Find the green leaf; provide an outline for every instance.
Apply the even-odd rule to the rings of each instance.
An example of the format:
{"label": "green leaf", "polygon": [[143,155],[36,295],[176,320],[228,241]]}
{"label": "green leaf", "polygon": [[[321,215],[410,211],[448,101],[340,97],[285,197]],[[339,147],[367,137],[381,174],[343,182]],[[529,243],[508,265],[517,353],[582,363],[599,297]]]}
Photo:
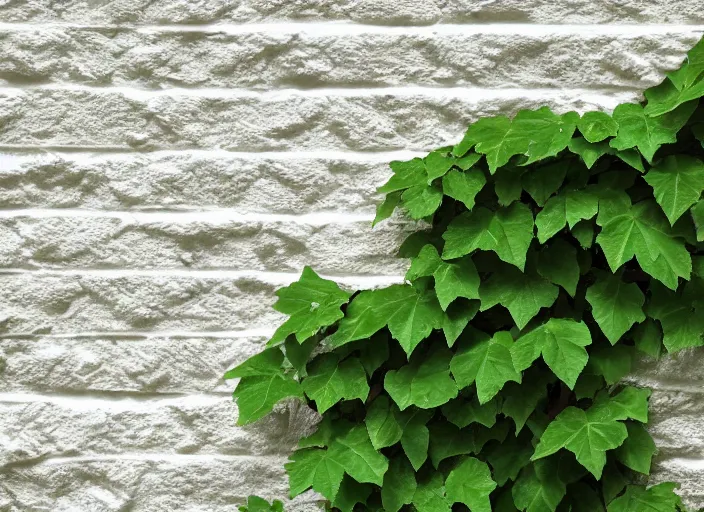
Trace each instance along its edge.
{"label": "green leaf", "polygon": [[479,299],[479,287],[480,279],[475,266],[470,258],[464,258],[454,263],[447,263],[441,260],[435,247],[429,244],[423,247],[419,254],[413,261],[406,275],[406,279],[411,280],[430,275],[434,276],[436,294],[443,310],[447,310],[448,306],[459,297],[464,297],[470,299]]}
{"label": "green leaf", "polygon": [[433,466],[437,468],[443,460],[459,455],[466,455],[477,452],[479,447],[475,438],[474,431],[470,429],[461,429],[451,423],[444,421],[437,421],[430,424],[430,437],[429,452]]}
{"label": "green leaf", "polygon": [[557,239],[539,253],[537,269],[538,273],[544,278],[555,284],[562,286],[569,295],[575,297],[576,290],[580,275],[580,270],[577,258],[577,251],[573,246],[561,239]]}
{"label": "green leaf", "polygon": [[276,375],[282,374],[282,364],[284,360],[284,355],[279,348],[269,348],[249,358],[239,365],[225,373],[223,377],[225,380],[237,378]]}
{"label": "green leaf", "polygon": [[362,346],[360,350],[360,361],[369,377],[387,361],[390,355],[388,334],[385,332],[378,332],[368,340],[361,340]]}
{"label": "green leaf", "polygon": [[344,435],[351,430],[354,425],[350,421],[343,419],[335,419],[329,414],[324,416],[318,424],[315,431],[311,434],[300,439],[298,445],[299,448],[304,448],[317,447],[321,448],[328,447],[332,442],[336,438]]}
{"label": "green leaf", "polygon": [[522,181],[523,187],[540,207],[544,206],[547,200],[558,191],[563,182],[567,172],[567,167],[565,162],[557,162],[530,170],[522,175]]}
{"label": "green leaf", "polygon": [[422,219],[433,214],[440,206],[442,202],[443,194],[442,189],[436,185],[416,185],[404,191],[401,197],[402,205],[407,209],[412,219]]}
{"label": "green leaf", "polygon": [[585,372],[580,375],[574,389],[575,396],[577,400],[581,400],[585,398],[593,399],[597,392],[605,387],[605,379],[600,375]]}
{"label": "green leaf", "polygon": [[623,474],[614,460],[613,459],[609,461],[604,469],[601,482],[603,496],[605,503],[609,503],[624,490],[628,482],[626,478]]}
{"label": "green leaf", "polygon": [[233,397],[237,401],[238,411],[237,425],[244,425],[254,422],[271,412],[278,402],[286,398],[304,398],[300,384],[288,375],[281,373],[268,375],[247,377],[241,379],[233,393]]}
{"label": "green leaf", "polygon": [[588,367],[593,374],[603,376],[605,381],[609,386],[614,385],[630,372],[634,353],[633,347],[620,344],[613,347],[603,348],[593,351],[590,356]]}
{"label": "green leaf", "polygon": [[616,107],[613,113],[613,118],[619,125],[617,136],[609,142],[614,149],[623,150],[636,147],[647,160],[651,162],[656,151],[663,144],[676,142],[676,134],[684,126],[696,107],[694,104],[684,104],[673,111],[659,117],[649,117],[640,104],[626,103]]}
{"label": "green leaf", "polygon": [[402,411],[412,405],[424,409],[438,407],[457,396],[458,390],[457,385],[450,375],[450,362],[452,358],[452,354],[448,349],[441,346],[436,346],[428,353],[421,354],[417,357],[412,358],[411,363],[398,370],[394,370],[387,372],[383,385],[391,397]]}
{"label": "green leaf", "polygon": [[700,200],[691,209],[691,215],[693,219],[696,229],[696,237],[698,242],[704,242],[704,200]]}
{"label": "green leaf", "polygon": [[434,179],[442,177],[452,168],[455,162],[455,158],[446,156],[445,152],[439,151],[433,151],[425,157],[424,161],[428,178],[428,184],[430,184]]}
{"label": "green leaf", "polygon": [[381,486],[383,482],[383,477],[388,468],[388,459],[373,448],[365,426],[356,426],[345,435],[336,439],[329,448],[329,455],[343,467],[346,473],[360,483],[371,483]]}
{"label": "green leaf", "polygon": [[644,178],[649,185],[653,188],[655,199],[662,208],[672,226],[691,206],[699,201],[704,189],[704,163],[697,158],[687,155],[670,155],[651,168]]}
{"label": "green leaf", "polygon": [[377,189],[377,192],[386,194],[410,188],[411,187],[427,184],[428,178],[424,162],[418,157],[406,162],[396,161],[391,162],[390,166],[394,174],[386,184]]}
{"label": "green leaf", "polygon": [[646,320],[642,309],[646,298],[636,283],[624,283],[619,275],[612,275],[601,271],[597,276],[597,280],[595,284],[588,288],[586,298],[592,308],[592,314],[595,320],[613,346],[634,324]]}
{"label": "green leaf", "polygon": [[334,500],[339,490],[345,471],[344,466],[332,456],[329,451],[315,448],[295,451],[289,458],[289,462],[284,465],[289,477],[290,497],[292,498],[302,493],[311,487],[330,501]]}
{"label": "green leaf", "polygon": [[512,166],[508,166],[503,168],[494,175],[494,189],[500,206],[508,206],[515,201],[520,201],[523,190],[523,186],[521,181],[521,177],[525,171],[525,168]]}
{"label": "green leaf", "polygon": [[559,466],[556,459],[547,459],[535,462],[523,468],[512,489],[512,493],[515,505],[520,511],[533,512],[554,512],[566,493],[566,486],[560,478]]}
{"label": "green leaf", "polygon": [[600,479],[606,460],[605,452],[619,447],[627,437],[626,427],[622,423],[612,420],[595,418],[589,413],[575,407],[568,407],[560,413],[544,432],[532,458],[536,460],[549,456],[564,448],[574,453],[578,461],[593,474],[595,478]]}
{"label": "green leaf", "polygon": [[660,322],[663,332],[663,343],[669,353],[686,348],[704,346],[704,316],[695,313],[691,298],[683,297],[681,293],[676,294],[653,282],[651,286],[651,299],[647,309],[647,314]]}
{"label": "green leaf", "polygon": [[400,190],[395,192],[389,193],[381,203],[377,205],[376,211],[376,215],[372,223],[372,227],[376,226],[380,222],[391,217],[395,209],[399,206],[401,199],[401,194]]}
{"label": "green leaf", "polygon": [[521,469],[530,463],[530,459],[533,452],[533,448],[531,444],[515,437],[510,436],[507,440],[500,444],[494,445],[487,453],[486,458],[493,471],[493,476],[498,485],[502,486],[510,480],[512,481],[516,480]]}
{"label": "green leaf", "polygon": [[642,201],[631,206],[628,197],[612,200],[600,201],[600,212],[596,222],[603,228],[596,240],[603,250],[612,272],[616,272],[621,266],[635,256],[642,269],[653,277],[672,289],[677,289],[678,277],[689,279],[692,267],[690,254],[685,246],[684,241],[674,235],[665,216],[654,201]]}
{"label": "green leaf", "polygon": [[651,394],[649,389],[638,388],[627,386],[615,396],[612,397],[605,391],[600,392],[595,399],[593,404],[589,410],[589,416],[597,419],[611,421],[632,419],[646,424],[648,420],[648,400]]}
{"label": "green leaf", "polygon": [[595,229],[593,222],[589,221],[580,221],[570,231],[573,237],[579,242],[583,249],[588,249],[592,247],[594,241]]}
{"label": "green leaf", "polygon": [[666,80],[657,86],[647,89],[644,93],[647,100],[647,104],[644,110],[647,115],[652,117],[665,115],[679,107],[696,100],[704,95],[704,80],[680,90],[671,80]]}
{"label": "green leaf", "polygon": [[492,480],[490,470],[486,463],[471,457],[467,457],[451,471],[446,480],[446,493],[449,500],[455,503],[462,503],[469,507],[473,512],[491,512],[490,494],[498,485]]}
{"label": "green leaf", "polygon": [[329,280],[321,279],[311,268],[306,266],[299,281],[278,290],[275,294],[279,297],[273,308],[282,313],[288,314],[290,318],[281,326],[277,330],[269,342],[270,346],[284,341],[288,335],[295,334],[297,340],[301,343],[324,327],[334,324],[338,320],[344,316],[340,307],[348,301],[351,294],[340,289],[337,284]]}
{"label": "green leaf", "polygon": [[416,492],[417,486],[414,468],[405,457],[400,456],[391,460],[389,468],[384,477],[383,485],[381,491],[381,497],[385,512],[398,512],[403,506],[412,502]]}
{"label": "green leaf", "polygon": [[426,424],[432,415],[432,411],[427,411],[415,408],[411,408],[398,414],[398,421],[402,428],[403,432],[401,443],[403,450],[411,463],[415,471],[418,471],[426,460],[428,455],[429,443],[429,430]]}
{"label": "green leaf", "polygon": [[403,434],[403,430],[397,419],[398,410],[394,404],[384,395],[380,395],[368,406],[365,421],[366,426],[372,444],[376,450],[391,446],[399,442]]}
{"label": "green leaf", "polygon": [[630,149],[628,150],[618,151],[614,153],[619,159],[626,163],[634,169],[635,169],[642,173],[645,173],[645,169],[643,165],[641,154],[635,149]]}
{"label": "green leaf", "polygon": [[628,437],[621,447],[618,448],[615,453],[618,460],[627,467],[635,471],[648,475],[650,474],[651,463],[653,455],[658,451],[652,438],[646,429],[641,423],[629,422],[626,424],[628,432]]}
{"label": "green leaf", "polygon": [[283,512],[283,503],[278,500],[274,500],[271,505],[264,499],[257,496],[249,496],[246,505],[238,507],[240,512]]}
{"label": "green leaf", "polygon": [[393,337],[400,342],[406,353],[410,355],[415,347],[435,329],[442,328],[445,316],[433,292],[425,290],[421,291],[409,285],[394,285],[383,289],[363,291],[350,302],[345,316],[339,323],[338,330],[327,339],[329,345],[336,348],[352,341],[369,337],[387,325]]}
{"label": "green leaf", "polygon": [[580,156],[588,169],[591,169],[598,159],[605,155],[616,153],[607,141],[595,143],[588,142],[585,138],[577,137],[571,140],[568,147],[570,151]]}
{"label": "green leaf", "polygon": [[655,359],[659,359],[662,353],[663,343],[663,334],[657,323],[652,318],[646,318],[646,320],[635,328],[634,333],[635,347],[641,352]]}
{"label": "green leaf", "polygon": [[677,70],[666,74],[679,90],[683,90],[688,88],[698,82],[704,72],[704,42],[701,40],[688,52],[686,62]]}
{"label": "green leaf", "polygon": [[354,507],[358,503],[366,504],[366,502],[373,490],[372,486],[368,484],[360,484],[348,476],[344,476],[338,492],[332,505],[341,512],[353,512]]}
{"label": "green leaf", "polygon": [[512,121],[504,116],[499,116],[481,119],[470,126],[461,145],[462,149],[467,148],[474,144],[476,153],[485,154],[491,173],[507,164],[511,157],[517,155],[524,155],[528,157],[524,166],[547,157],[556,155],[565,148],[571,139],[580,116],[574,112],[559,115],[553,114],[547,106],[534,111],[522,109]]}
{"label": "green leaf", "polygon": [[553,382],[554,378],[549,373],[541,371],[538,369],[531,369],[525,373],[522,384],[514,383],[508,383],[503,390],[501,394],[504,398],[502,406],[502,412],[508,417],[512,418],[516,425],[516,436],[520,433],[529,417],[538,407],[540,402],[546,400],[548,395],[547,386]]}
{"label": "green leaf", "polygon": [[436,472],[432,474],[431,478],[426,481],[419,482],[412,502],[416,512],[451,512],[452,503],[446,498],[444,482],[442,474]]}
{"label": "green leaf", "polygon": [[502,271],[494,273],[488,280],[482,283],[480,287],[481,305],[481,310],[485,311],[498,304],[502,305],[508,310],[519,329],[523,329],[533,317],[537,315],[542,308],[552,306],[558,297],[559,289],[548,281],[536,275],[525,274],[512,267],[506,267]]}
{"label": "green leaf", "polygon": [[618,131],[618,123],[610,116],[603,112],[595,111],[585,113],[577,123],[577,127],[586,140],[591,143],[597,143],[609,137],[615,136]]}
{"label": "green leaf", "polygon": [[340,362],[339,357],[332,353],[320,355],[309,365],[308,376],[302,383],[304,391],[316,404],[318,412],[321,414],[340,401],[359,399],[365,402],[370,390],[367,380],[367,375],[358,358],[351,357]]}
{"label": "green leaf", "polygon": [[538,231],[538,239],[540,243],[544,243],[568,225],[571,229],[581,220],[590,219],[597,214],[599,201],[596,195],[587,190],[567,190],[549,199],[542,210],[537,215],[535,221]]}
{"label": "green leaf", "polygon": [[577,378],[588,362],[588,356],[584,347],[592,343],[591,336],[588,327],[582,322],[576,322],[572,320],[552,318],[548,322],[525,334],[518,339],[512,348],[512,353],[514,364],[517,370],[521,371],[526,369],[542,354],[544,360],[556,376],[566,384],[570,389],[574,388]]}
{"label": "green leaf", "polygon": [[299,377],[303,377],[307,376],[307,364],[313,351],[318,345],[319,341],[316,337],[312,337],[302,343],[302,344],[297,341],[294,336],[290,336],[285,339],[284,345],[286,358],[291,364],[296,371]]}
{"label": "green leaf", "polygon": [[443,325],[443,330],[449,347],[452,347],[458,338],[462,333],[468,324],[475,316],[479,310],[480,305],[480,301],[463,301],[459,302],[455,302],[448,307]]}
{"label": "green leaf", "polygon": [[473,423],[477,423],[489,428],[493,427],[496,423],[496,417],[501,411],[501,402],[497,397],[484,404],[480,404],[478,399],[475,395],[470,401],[463,398],[457,398],[449,402],[442,406],[442,413],[450,422],[459,428],[463,428]]}
{"label": "green leaf", "polygon": [[511,353],[513,339],[509,332],[502,331],[497,333],[490,339],[482,333],[475,339],[462,344],[450,364],[451,372],[460,388],[466,387],[476,382],[478,400],[480,404],[485,404],[495,397],[508,381],[521,382],[521,376],[514,366]]}
{"label": "green leaf", "polygon": [[474,207],[476,195],[481,191],[486,183],[486,179],[483,172],[475,169],[468,172],[453,170],[444,176],[442,182],[443,193],[448,196],[463,203],[471,211]]}
{"label": "green leaf", "polygon": [[469,254],[477,249],[495,252],[502,260],[523,270],[527,251],[533,236],[534,225],[532,213],[526,205],[521,203],[514,203],[510,206],[493,212],[485,208],[476,208],[471,212],[467,212],[457,217],[452,221],[443,235],[445,245],[442,257],[446,259],[456,258]]}
{"label": "green leaf", "polygon": [[645,510],[655,512],[676,512],[676,507],[679,500],[678,495],[673,491],[680,486],[673,483],[665,482],[650,488],[646,490],[643,486],[630,485],[626,488],[626,492],[621,496],[612,501],[607,508],[608,512],[641,512]]}

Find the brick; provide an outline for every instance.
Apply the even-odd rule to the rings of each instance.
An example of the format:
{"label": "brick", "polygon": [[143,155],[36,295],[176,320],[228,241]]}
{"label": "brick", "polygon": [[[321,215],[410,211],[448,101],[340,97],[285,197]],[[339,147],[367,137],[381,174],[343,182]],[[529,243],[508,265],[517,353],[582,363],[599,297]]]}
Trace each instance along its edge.
{"label": "brick", "polygon": [[704,15],[698,5],[690,0],[654,0],[644,3],[637,0],[598,0],[594,1],[578,0],[557,3],[546,0],[506,0],[487,2],[467,0],[239,0],[235,2],[224,0],[197,2],[186,0],[103,0],[89,4],[80,0],[67,0],[53,5],[41,0],[19,0],[6,3],[0,11],[0,20],[9,22],[26,21],[36,22],[55,21],[105,25],[131,23],[171,23],[200,24],[226,22],[242,22],[324,20],[353,20],[358,22],[392,25],[471,22],[532,23],[616,23],[621,24],[644,23],[704,23]]}
{"label": "brick", "polygon": [[264,213],[301,215],[325,211],[372,214],[381,197],[374,192],[392,174],[387,162],[396,159],[408,159],[415,155],[411,153],[368,154],[358,153],[316,156],[294,153],[244,155],[222,151],[180,151],[147,153],[0,153],[0,204],[7,208],[83,208],[109,210],[144,209],[182,209],[233,208],[242,213]]}
{"label": "brick", "polygon": [[598,88],[641,90],[660,82],[665,71],[677,68],[687,52],[702,36],[699,32],[676,27],[651,33],[633,32],[632,27],[604,33],[588,29],[551,27],[537,30],[529,26],[506,28],[456,26],[417,30],[335,25],[326,29],[308,29],[306,25],[291,25],[279,30],[264,27],[255,32],[217,33],[217,27],[187,32],[101,29],[41,28],[0,32],[0,52],[5,56],[0,65],[0,77],[12,84],[37,84],[57,82],[154,88],[251,88],[262,90],[291,87],[308,89],[314,87],[389,87],[413,85],[453,87]]}
{"label": "brick", "polygon": [[0,219],[0,268],[102,268],[207,269],[249,270],[298,273],[307,264],[320,273],[342,274],[403,275],[409,262],[396,256],[398,248],[407,235],[418,228],[411,223],[387,222],[372,230],[370,217],[362,221],[337,223],[333,220],[323,225],[300,224],[292,221],[271,219],[228,218],[232,211],[197,213],[141,213],[109,214],[103,217],[63,216],[34,217],[30,215]]}
{"label": "brick", "polygon": [[582,111],[598,108],[609,109],[622,102],[639,98],[634,92],[616,92],[606,95],[594,94],[583,91],[478,91],[458,89],[384,89],[373,91],[331,91],[270,93],[228,92],[196,93],[192,92],[146,93],[142,91],[59,88],[45,89],[0,89],[0,144],[81,147],[90,146],[147,149],[217,148],[241,151],[324,150],[376,151],[429,149],[457,142],[470,122],[479,118],[499,114],[515,114],[518,110],[548,105],[559,112],[575,109]]}
{"label": "brick", "polygon": [[153,394],[180,394],[227,393],[232,391],[234,382],[221,380],[225,372],[261,350],[268,337],[241,337],[229,336],[193,337],[165,336],[151,337],[127,335],[121,336],[52,337],[8,338],[0,340],[0,392],[85,394],[102,392],[118,396],[149,396]]}

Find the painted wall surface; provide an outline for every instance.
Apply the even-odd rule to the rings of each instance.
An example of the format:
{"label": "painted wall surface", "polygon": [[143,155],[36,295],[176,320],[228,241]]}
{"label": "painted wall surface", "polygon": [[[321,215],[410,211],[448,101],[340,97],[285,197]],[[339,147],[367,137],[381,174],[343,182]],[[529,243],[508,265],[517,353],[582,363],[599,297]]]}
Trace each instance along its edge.
{"label": "painted wall surface", "polygon": [[[254,427],[236,428],[231,384],[219,380],[224,371],[257,351],[282,317],[271,309],[276,288],[295,278],[305,264],[350,286],[367,287],[399,280],[406,265],[393,254],[410,227],[398,218],[371,230],[376,187],[390,175],[386,162],[459,140],[468,123],[480,117],[548,104],[558,111],[614,108],[619,102],[638,100],[643,89],[659,82],[666,70],[676,67],[704,30],[703,0],[0,0],[0,511],[94,512],[231,511],[250,493],[280,498],[288,489],[282,463],[312,419],[302,409],[285,407]],[[689,503],[704,507],[704,351],[641,367],[632,379],[654,386],[652,432],[660,448],[654,478],[680,480]],[[313,508],[315,495],[296,500],[293,511]]]}

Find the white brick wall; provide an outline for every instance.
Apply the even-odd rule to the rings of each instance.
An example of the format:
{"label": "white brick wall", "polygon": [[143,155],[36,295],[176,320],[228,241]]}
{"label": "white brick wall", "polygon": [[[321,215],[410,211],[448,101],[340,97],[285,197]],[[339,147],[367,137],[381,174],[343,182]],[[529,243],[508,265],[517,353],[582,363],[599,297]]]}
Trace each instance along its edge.
{"label": "white brick wall", "polygon": [[[224,370],[256,352],[281,317],[270,308],[275,288],[292,279],[305,263],[352,286],[371,286],[397,280],[405,265],[393,255],[409,226],[397,221],[371,230],[376,188],[388,175],[387,162],[458,140],[469,122],[479,117],[547,104],[559,111],[611,108],[661,80],[664,70],[676,67],[704,29],[704,0],[0,0],[0,511],[232,511],[251,492],[281,498],[287,489],[282,463],[311,418],[301,409],[285,409],[250,428],[236,428],[230,386],[219,379]],[[660,447],[655,478],[680,480],[689,503],[704,507],[704,360],[700,351],[641,368],[632,379],[654,386],[652,431]],[[306,495],[292,510],[310,508],[316,497]]]}

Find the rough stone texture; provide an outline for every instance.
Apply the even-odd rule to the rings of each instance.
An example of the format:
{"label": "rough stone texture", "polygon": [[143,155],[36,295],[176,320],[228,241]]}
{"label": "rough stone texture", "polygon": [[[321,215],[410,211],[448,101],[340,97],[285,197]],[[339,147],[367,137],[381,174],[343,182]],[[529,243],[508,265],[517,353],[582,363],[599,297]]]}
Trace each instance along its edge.
{"label": "rough stone texture", "polygon": [[579,90],[491,90],[418,88],[382,89],[355,89],[257,93],[238,90],[216,90],[149,92],[135,89],[103,90],[96,88],[50,87],[36,89],[0,88],[0,145],[89,147],[151,149],[220,148],[237,151],[325,150],[376,151],[429,149],[455,142],[471,120],[500,113],[514,114],[519,110],[549,105],[557,112],[611,108],[624,101],[639,99],[640,93],[633,91],[603,94]]}
{"label": "rough stone texture", "polygon": [[257,213],[303,215],[321,212],[343,212],[372,214],[380,198],[374,190],[392,174],[387,162],[396,159],[406,159],[420,155],[409,152],[389,153],[342,153],[330,156],[308,156],[304,153],[281,153],[271,156],[252,154],[248,156],[220,151],[178,151],[146,153],[36,153],[24,154],[0,153],[0,204],[7,208],[77,208],[113,210],[142,209],[204,210],[214,208],[230,208],[241,214]]}
{"label": "rough stone texture", "polygon": [[[305,263],[355,289],[398,282],[407,264],[392,257],[410,224],[398,218],[371,230],[377,188],[389,175],[388,162],[458,140],[469,122],[483,116],[548,105],[559,111],[613,108],[618,102],[640,100],[642,89],[658,82],[666,70],[675,67],[704,28],[704,8],[690,0],[160,0],[0,0],[0,283],[0,511],[231,512],[251,493],[281,499],[287,493],[283,464],[299,436],[311,428],[317,416],[288,402],[260,423],[245,428],[235,427],[236,407],[228,395],[235,383],[222,381],[222,373],[258,350],[282,318],[270,308],[276,288],[293,280]],[[651,430],[659,446],[653,481],[682,481],[682,494],[693,506],[704,506],[704,359],[701,351],[690,351],[655,363],[643,361],[628,379],[653,388]],[[290,511],[316,510],[319,498],[309,493],[290,503]]]}
{"label": "rough stone texture", "polygon": [[38,29],[0,32],[0,79],[10,84],[37,84],[53,82],[68,82],[92,85],[126,85],[149,88],[184,87],[236,87],[263,90],[286,87],[366,87],[415,85],[492,87],[498,84],[527,87],[594,87],[643,89],[660,82],[663,72],[678,66],[684,53],[699,39],[698,31],[677,29],[653,34],[636,32],[628,28],[619,33],[602,34],[588,29],[574,34],[557,27],[538,32],[506,27],[479,26],[479,32],[458,24],[455,28],[412,29],[364,28],[353,26],[346,30],[335,26],[306,33],[294,25],[278,33],[267,30],[232,34],[203,31],[187,33],[104,29]]}
{"label": "rough stone texture", "polygon": [[352,223],[329,223],[319,226],[272,220],[262,221],[251,219],[228,220],[225,212],[216,211],[207,213],[128,213],[120,216],[96,217],[79,217],[75,216],[39,218],[28,215],[0,220],[0,268],[113,268],[218,269],[298,272],[306,264],[320,273],[398,275],[405,272],[407,263],[396,256],[397,249],[408,234],[415,230],[413,225],[385,223],[371,230],[371,218]]}
{"label": "rough stone texture", "polygon": [[618,24],[651,23],[691,24],[704,22],[704,13],[696,1],[688,0],[565,0],[558,2],[538,0],[263,0],[108,0],[47,2],[43,0],[1,0],[0,5],[0,21],[65,22],[106,25],[132,23],[183,24],[197,24],[234,22],[351,20],[361,23],[371,23],[384,25],[411,24],[429,24],[437,22],[568,23],[614,23]]}

